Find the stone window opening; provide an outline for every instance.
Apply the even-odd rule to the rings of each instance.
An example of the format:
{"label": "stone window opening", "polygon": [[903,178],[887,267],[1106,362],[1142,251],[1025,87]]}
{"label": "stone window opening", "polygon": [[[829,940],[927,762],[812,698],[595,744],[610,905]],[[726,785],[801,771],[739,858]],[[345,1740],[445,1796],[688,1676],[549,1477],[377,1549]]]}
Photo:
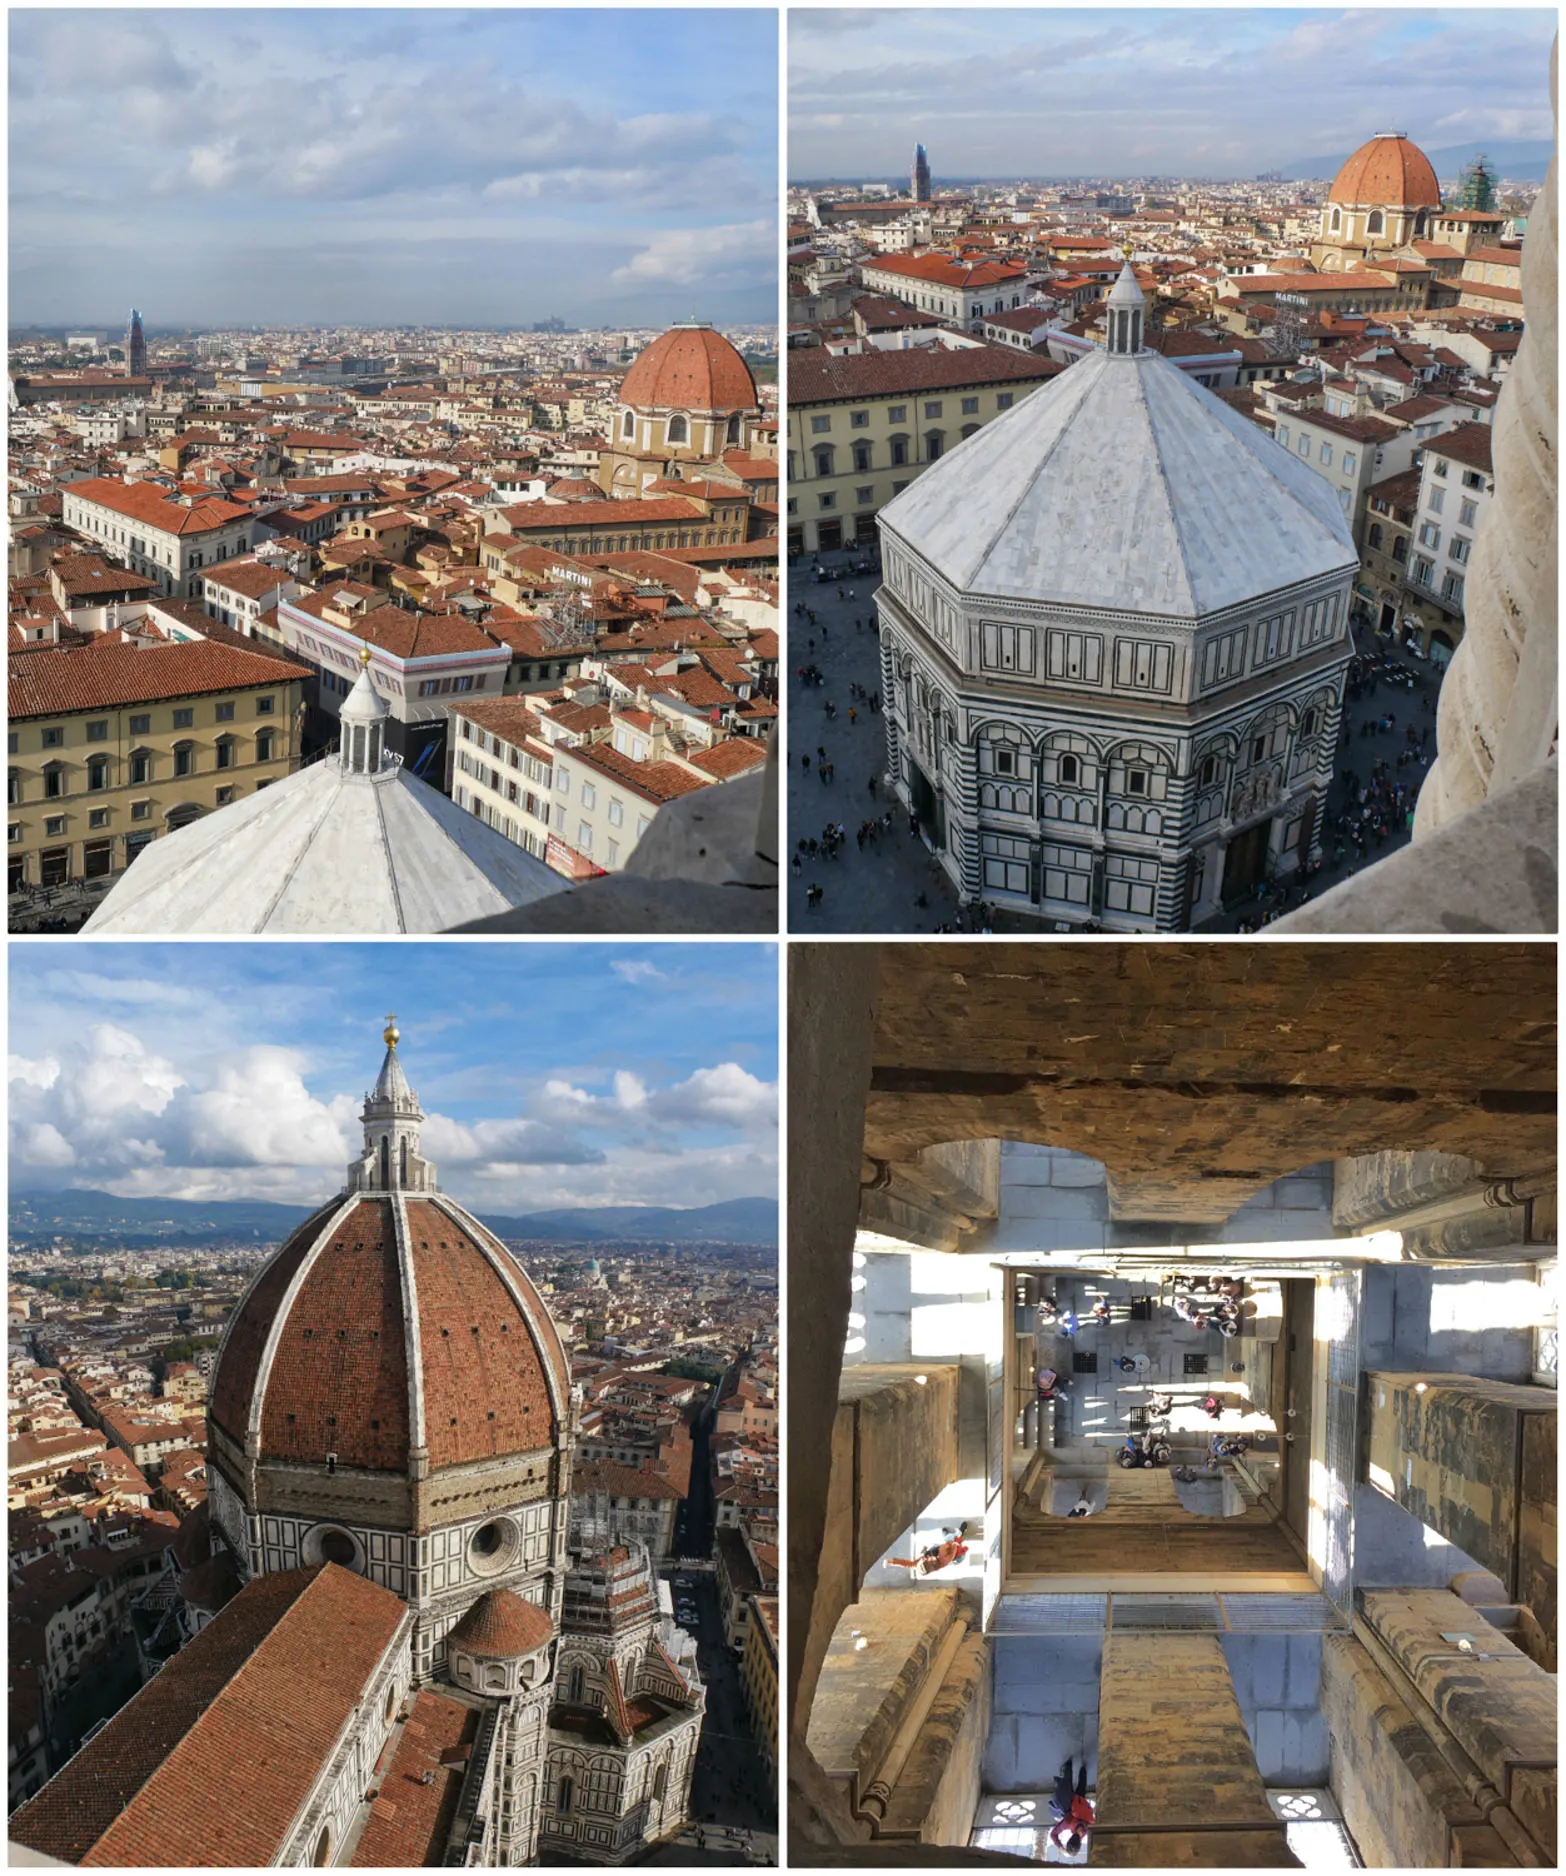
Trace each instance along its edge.
{"label": "stone window opening", "polygon": [[689,439],[689,427],[688,420],[683,414],[676,414],[669,419],[667,437],[670,444],[686,444]]}

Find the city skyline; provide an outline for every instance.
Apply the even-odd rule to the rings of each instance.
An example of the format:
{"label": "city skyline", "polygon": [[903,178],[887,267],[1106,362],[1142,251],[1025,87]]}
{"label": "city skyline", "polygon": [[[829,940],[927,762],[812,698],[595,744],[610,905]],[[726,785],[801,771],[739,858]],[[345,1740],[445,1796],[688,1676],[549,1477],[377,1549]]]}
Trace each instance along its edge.
{"label": "city skyline", "polygon": [[12,947],[9,1170],[13,1191],[97,1187],[125,1197],[258,1198],[318,1204],[340,1185],[344,1165],[360,1151],[359,1108],[380,1064],[385,1015],[396,1011],[405,1069],[425,1108],[424,1145],[447,1191],[487,1213],[628,1203],[685,1206],[776,1194],[776,957],[772,945],[317,945],[301,981],[298,948],[234,943],[142,949],[77,944],[66,963],[50,945]]}
{"label": "city skyline", "polygon": [[574,325],[658,325],[693,314],[735,324],[772,320],[776,301],[776,19],[744,10],[204,11],[15,11],[11,17],[11,323],[120,325],[134,303],[152,325],[524,325],[556,314]]}
{"label": "city skyline", "polygon": [[944,177],[1201,175],[1243,177],[1320,158],[1327,177],[1346,154],[1378,129],[1404,128],[1429,147],[1488,141],[1549,141],[1554,135],[1546,73],[1555,17],[1547,8],[1462,11],[1175,10],[898,10],[894,42],[878,9],[802,11],[790,16],[788,178],[892,177],[905,172],[912,140],[926,142],[937,189]]}

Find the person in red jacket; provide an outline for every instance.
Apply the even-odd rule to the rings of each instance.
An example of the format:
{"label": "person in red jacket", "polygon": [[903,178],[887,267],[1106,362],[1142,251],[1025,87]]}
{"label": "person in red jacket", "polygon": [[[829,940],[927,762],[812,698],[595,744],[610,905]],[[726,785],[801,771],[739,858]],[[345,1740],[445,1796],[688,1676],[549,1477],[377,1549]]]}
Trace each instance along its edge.
{"label": "person in red jacket", "polygon": [[932,1574],[966,1557],[968,1547],[965,1541],[967,1526],[965,1521],[953,1532],[943,1532],[943,1543],[927,1546],[915,1559],[887,1558],[888,1564],[908,1569],[922,1576]]}
{"label": "person in red jacket", "polygon": [[1087,1766],[1085,1756],[1074,1783],[1072,1777],[1072,1760],[1068,1758],[1056,1778],[1050,1811],[1058,1820],[1050,1834],[1050,1840],[1071,1855],[1076,1855],[1094,1824],[1094,1807],[1086,1796]]}

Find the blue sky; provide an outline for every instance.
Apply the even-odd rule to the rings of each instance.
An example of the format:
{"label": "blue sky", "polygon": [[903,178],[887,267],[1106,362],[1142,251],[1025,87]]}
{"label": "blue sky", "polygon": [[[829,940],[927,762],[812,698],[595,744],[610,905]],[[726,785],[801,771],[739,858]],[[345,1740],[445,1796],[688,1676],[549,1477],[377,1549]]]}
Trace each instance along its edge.
{"label": "blue sky", "polygon": [[1154,173],[1245,177],[1314,157],[1345,156],[1379,129],[1402,129],[1425,147],[1551,138],[1547,58],[1557,15],[1549,9],[1358,10],[1250,7],[1228,10],[1023,8],[1018,10],[867,8],[793,12],[789,29],[789,178],[905,174],[916,139],[927,143],[935,177]]}
{"label": "blue sky", "polygon": [[692,1205],[776,1193],[777,968],[775,947],[758,944],[177,944],[13,943],[10,947],[10,1177],[13,1189],[92,1186],[127,1196],[256,1197],[314,1203],[336,1190],[360,1144],[359,1107],[382,1062],[385,1014],[396,1011],[404,1066],[428,1116],[423,1141],[447,1191],[488,1212],[616,1203]]}
{"label": "blue sky", "polygon": [[121,323],[133,303],[151,324],[525,324],[556,313],[571,323],[657,324],[696,314],[723,324],[776,318],[777,23],[770,9],[72,9],[10,12],[11,323]]}

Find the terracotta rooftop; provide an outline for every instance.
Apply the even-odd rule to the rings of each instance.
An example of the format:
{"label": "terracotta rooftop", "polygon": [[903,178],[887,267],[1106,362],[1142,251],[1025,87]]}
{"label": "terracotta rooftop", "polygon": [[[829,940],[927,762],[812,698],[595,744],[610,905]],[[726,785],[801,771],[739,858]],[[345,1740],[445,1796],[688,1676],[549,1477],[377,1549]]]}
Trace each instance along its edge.
{"label": "terracotta rooftop", "polygon": [[170,499],[162,489],[150,483],[131,483],[99,478],[89,478],[69,483],[61,492],[94,503],[150,528],[180,536],[223,528],[233,522],[250,519],[250,509],[210,496],[188,506]]}
{"label": "terracotta rooftop", "polygon": [[426,1688],[415,1699],[390,1764],[385,1769],[365,1827],[348,1865],[352,1867],[405,1869],[441,1865],[460,1799],[468,1758],[481,1718],[479,1710]]}
{"label": "terracotta rooftop", "polygon": [[493,1589],[480,1596],[448,1634],[448,1648],[453,1644],[472,1654],[487,1658],[507,1658],[529,1654],[545,1646],[555,1635],[554,1623],[543,1608],[508,1589]]}
{"label": "terracotta rooftop", "polygon": [[903,394],[914,396],[926,391],[951,390],[982,385],[1033,384],[1059,375],[1067,367],[999,343],[953,349],[923,347],[837,356],[810,353],[794,354],[789,360],[789,397],[793,406]]}
{"label": "terracotta rooftop", "polygon": [[621,384],[618,395],[621,403],[645,410],[677,410],[690,413],[747,411],[759,407],[759,398],[751,371],[734,345],[710,327],[688,326],[671,329],[652,342],[635,360]]}
{"label": "terracotta rooftop", "polygon": [[12,1840],[63,1862],[89,1866],[264,1866],[273,1862],[408,1611],[400,1598],[349,1571],[326,1565],[256,1578],[180,1652],[9,1822]]}
{"label": "terracotta rooftop", "polygon": [[[346,1466],[405,1474],[409,1465],[411,1411],[401,1265],[388,1200],[362,1196],[316,1256],[297,1291],[289,1290],[330,1213],[320,1213],[282,1246],[236,1314],[212,1381],[210,1418],[230,1436],[243,1440],[268,1337],[276,1340],[261,1406],[261,1454],[266,1459],[320,1464],[329,1450]],[[431,1469],[542,1450],[556,1437],[545,1364],[552,1364],[563,1395],[570,1370],[551,1320],[524,1270],[504,1251],[504,1277],[466,1227],[425,1198],[405,1200],[429,1464]],[[514,1288],[527,1303],[527,1315],[512,1298]]]}
{"label": "terracotta rooftop", "polygon": [[88,651],[49,650],[35,653],[11,670],[9,685],[9,711],[12,721],[299,681],[301,667],[255,652],[204,641],[147,647],[115,645]]}

